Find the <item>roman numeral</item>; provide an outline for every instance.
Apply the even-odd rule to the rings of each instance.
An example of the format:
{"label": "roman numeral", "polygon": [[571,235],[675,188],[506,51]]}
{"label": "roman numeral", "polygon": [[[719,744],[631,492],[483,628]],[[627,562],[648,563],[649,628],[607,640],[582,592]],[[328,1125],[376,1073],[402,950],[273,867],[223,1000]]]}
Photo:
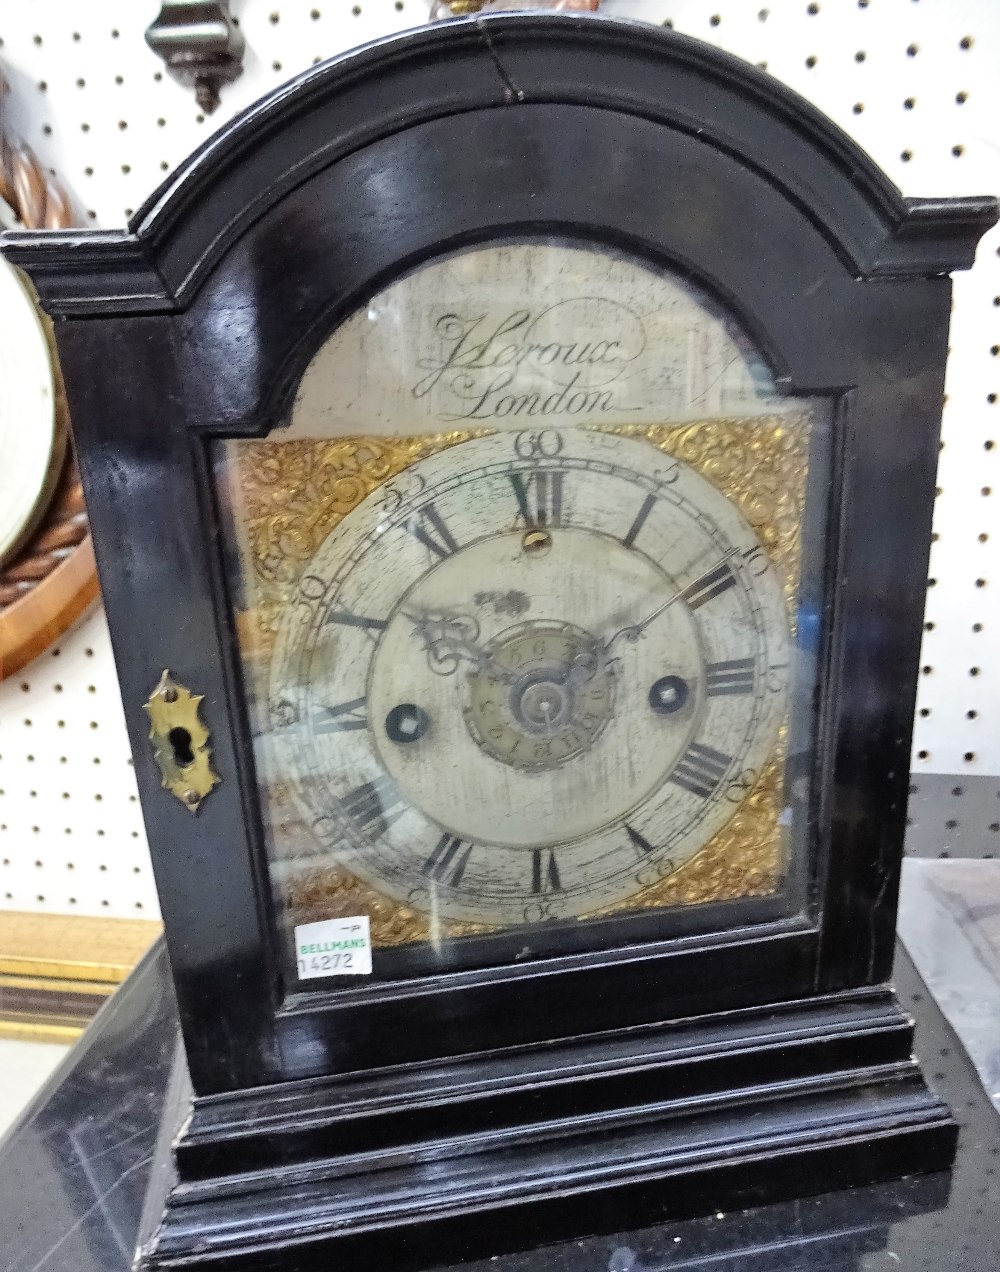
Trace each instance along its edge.
{"label": "roman numeral", "polygon": [[560,890],[561,886],[556,860],[554,854],[551,850],[546,853],[539,849],[533,851],[532,870],[532,894],[540,894]]}
{"label": "roman numeral", "polygon": [[313,732],[319,734],[335,732],[343,732],[368,728],[366,699],[363,697],[330,707],[319,708],[320,715],[313,720]]}
{"label": "roman numeral", "polygon": [[626,823],[624,828],[632,844],[637,850],[641,856],[649,853],[653,851],[653,846],[642,834]]}
{"label": "roman numeral", "polygon": [[388,777],[383,774],[373,781],[364,783],[337,802],[342,811],[362,833],[373,838],[381,836],[408,808]]}
{"label": "roman numeral", "polygon": [[692,743],[682,757],[671,774],[669,780],[701,798],[708,798],[720,783],[732,761],[731,757],[701,743]]}
{"label": "roman numeral", "polygon": [[510,473],[509,477],[518,503],[519,514],[528,529],[538,529],[561,526],[564,473],[539,470],[531,473],[525,480],[520,473]]}
{"label": "roman numeral", "polygon": [[328,613],[324,623],[335,623],[339,625],[355,627],[370,631],[384,632],[388,625],[387,620],[381,620],[353,614],[348,611],[341,610]]}
{"label": "roman numeral", "polygon": [[708,696],[726,696],[752,693],[754,685],[754,660],[749,658],[706,664],[705,677],[706,692]]}
{"label": "roman numeral", "polygon": [[445,833],[441,837],[430,856],[422,868],[422,873],[435,881],[454,887],[458,886],[462,878],[473,847],[472,843],[466,843],[455,836]]}
{"label": "roman numeral", "polygon": [[724,561],[712,570],[695,580],[681,593],[681,597],[693,611],[736,584],[736,578],[729,566],[728,562]]}
{"label": "roman numeral", "polygon": [[406,530],[431,551],[441,558],[445,558],[458,550],[458,546],[434,505],[431,503],[421,508],[417,516],[406,522]]}
{"label": "roman numeral", "polygon": [[631,548],[656,502],[655,496],[648,494],[643,502],[627,534],[622,542],[624,547]]}

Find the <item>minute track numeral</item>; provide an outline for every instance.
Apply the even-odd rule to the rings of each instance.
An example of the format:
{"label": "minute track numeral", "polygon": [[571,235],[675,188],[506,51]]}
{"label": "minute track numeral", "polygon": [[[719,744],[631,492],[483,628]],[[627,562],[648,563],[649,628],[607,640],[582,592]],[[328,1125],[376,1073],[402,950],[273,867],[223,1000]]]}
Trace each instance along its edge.
{"label": "minute track numeral", "polygon": [[436,882],[443,883],[451,887],[458,887],[464,874],[473,845],[445,832],[441,837],[430,856],[422,867],[422,873]]}
{"label": "minute track numeral", "polygon": [[533,853],[532,862],[532,877],[531,888],[533,894],[538,895],[561,890],[561,885],[557,863],[554,853],[550,850],[546,852],[537,848]]}
{"label": "minute track numeral", "polygon": [[361,833],[371,838],[379,838],[400,817],[407,811],[407,806],[389,778],[384,774],[371,781],[365,782],[338,801],[341,810],[354,824]]}
{"label": "minute track numeral", "polygon": [[703,799],[707,799],[719,785],[732,762],[732,758],[704,744],[692,743],[678,762],[668,780]]}
{"label": "minute track numeral", "polygon": [[652,494],[648,494],[642,504],[633,522],[622,543],[625,548],[632,548],[645,522],[656,503],[656,499]]}
{"label": "minute track numeral", "polygon": [[728,563],[724,561],[714,569],[698,578],[679,594],[691,609],[695,610],[735,585],[736,579]]}
{"label": "minute track numeral", "polygon": [[562,509],[564,472],[539,470],[528,474],[526,479],[519,471],[508,474],[518,504],[519,518],[523,520],[526,528],[532,530],[561,527],[562,521]]}
{"label": "minute track numeral", "polygon": [[434,505],[430,503],[421,508],[416,516],[409,519],[405,524],[406,530],[438,557],[443,559],[458,551],[458,545]]}
{"label": "minute track numeral", "polygon": [[742,695],[752,693],[754,685],[754,659],[746,658],[707,664],[705,668],[705,677],[706,695],[713,696]]}
{"label": "minute track numeral", "polygon": [[319,714],[313,718],[313,732],[319,734],[367,729],[368,724],[366,699],[364,697],[328,707],[318,708]]}

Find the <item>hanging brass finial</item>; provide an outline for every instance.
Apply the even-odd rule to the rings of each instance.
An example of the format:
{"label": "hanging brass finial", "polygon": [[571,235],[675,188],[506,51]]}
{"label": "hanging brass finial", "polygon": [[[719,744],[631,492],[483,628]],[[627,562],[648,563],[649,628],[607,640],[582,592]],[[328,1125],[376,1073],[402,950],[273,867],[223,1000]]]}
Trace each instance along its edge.
{"label": "hanging brass finial", "polygon": [[242,60],[245,49],[245,39],[229,13],[228,0],[207,3],[202,0],[163,0],[159,15],[144,33],[147,44],[165,63],[170,74],[182,84],[193,86],[199,107],[207,114],[213,112],[219,104],[219,91],[221,86],[232,82],[242,74]]}

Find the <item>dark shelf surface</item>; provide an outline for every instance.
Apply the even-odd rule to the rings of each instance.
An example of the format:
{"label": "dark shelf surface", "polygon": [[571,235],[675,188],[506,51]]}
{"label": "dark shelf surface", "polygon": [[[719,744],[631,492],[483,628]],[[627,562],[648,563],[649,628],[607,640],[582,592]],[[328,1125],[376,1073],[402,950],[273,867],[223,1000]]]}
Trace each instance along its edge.
{"label": "dark shelf surface", "polygon": [[[794,1202],[571,1242],[461,1266],[495,1272],[528,1272],[532,1269],[614,1272],[649,1272],[657,1268],[696,1268],[701,1272],[787,1272],[807,1268],[812,1272],[987,1272],[1000,1266],[1000,1119],[985,1095],[966,1054],[900,946],[894,976],[900,999],[918,1020],[917,1050],[929,1082],[953,1106],[961,1124],[959,1154],[954,1171],[870,1188],[831,1192]],[[175,1005],[163,945],[158,943],[104,1009],[0,1145],[0,1268],[5,1272],[125,1272],[131,1265],[177,1033]]]}

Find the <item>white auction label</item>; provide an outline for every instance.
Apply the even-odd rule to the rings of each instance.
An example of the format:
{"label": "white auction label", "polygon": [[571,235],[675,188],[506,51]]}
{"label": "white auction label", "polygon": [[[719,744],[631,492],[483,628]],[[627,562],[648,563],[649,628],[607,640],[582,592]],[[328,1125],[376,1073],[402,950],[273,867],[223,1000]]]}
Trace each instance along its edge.
{"label": "white auction label", "polygon": [[296,954],[299,980],[344,975],[364,975],[372,973],[372,961],[369,917],[363,915],[326,920],[295,927]]}

